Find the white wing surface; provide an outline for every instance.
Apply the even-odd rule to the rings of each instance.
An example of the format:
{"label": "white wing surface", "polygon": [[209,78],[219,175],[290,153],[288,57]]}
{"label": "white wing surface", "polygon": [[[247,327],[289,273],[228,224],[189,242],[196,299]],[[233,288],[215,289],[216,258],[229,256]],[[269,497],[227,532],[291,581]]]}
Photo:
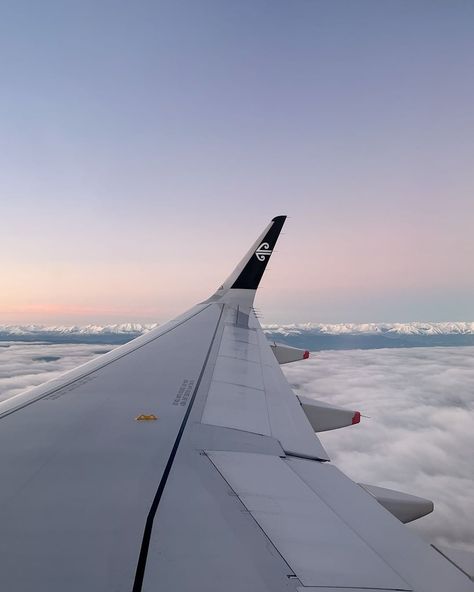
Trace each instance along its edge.
{"label": "white wing surface", "polygon": [[332,466],[301,405],[286,380],[252,310],[255,293],[286,218],[279,215],[268,226],[222,287],[210,298],[177,319],[129,343],[50,382],[0,404],[0,590],[11,592],[170,592],[271,592],[287,591],[330,592],[409,590],[420,592],[473,591],[474,587],[465,571],[417,537],[379,503],[369,486],[360,487]]}

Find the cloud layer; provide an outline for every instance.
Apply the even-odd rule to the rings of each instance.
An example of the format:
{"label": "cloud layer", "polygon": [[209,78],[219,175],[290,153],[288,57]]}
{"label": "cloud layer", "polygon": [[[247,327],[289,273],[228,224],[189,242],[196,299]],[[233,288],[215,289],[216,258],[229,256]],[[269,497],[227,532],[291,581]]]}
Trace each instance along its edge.
{"label": "cloud layer", "polygon": [[79,344],[53,344],[37,343],[3,342],[0,346],[0,401],[54,378],[63,372],[84,363],[90,359],[110,350],[111,346],[97,344],[93,345]]}
{"label": "cloud layer", "polygon": [[434,513],[410,525],[431,542],[474,550],[474,527],[472,519],[474,512],[474,425],[474,347],[436,348],[335,351],[318,352],[313,358],[305,362],[284,367],[285,374],[297,393],[339,405],[359,410],[371,419],[365,418],[357,426],[320,434],[321,439],[334,463],[356,481],[389,487],[431,499],[436,503]]}
{"label": "cloud layer", "polygon": [[[320,437],[334,463],[356,481],[385,486],[432,499],[435,503],[434,513],[410,525],[431,542],[474,550],[474,495],[474,428],[474,347],[433,347],[428,348],[333,351],[321,351],[305,362],[283,366],[286,376],[297,393],[361,411],[369,417],[356,426],[324,433]],[[108,350],[113,346],[95,344],[58,344],[3,342],[0,346],[0,401],[52,378]]]}

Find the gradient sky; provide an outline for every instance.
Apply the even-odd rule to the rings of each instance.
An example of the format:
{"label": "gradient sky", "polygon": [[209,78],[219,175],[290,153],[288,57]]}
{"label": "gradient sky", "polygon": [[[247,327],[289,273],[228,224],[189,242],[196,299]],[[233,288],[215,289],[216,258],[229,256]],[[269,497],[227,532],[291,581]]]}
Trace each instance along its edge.
{"label": "gradient sky", "polygon": [[156,1],[0,1],[0,323],[73,323],[165,320],[212,293],[272,216],[286,212],[290,217],[257,300],[265,322],[346,322],[474,319],[474,3],[470,0],[324,0],[193,0]]}

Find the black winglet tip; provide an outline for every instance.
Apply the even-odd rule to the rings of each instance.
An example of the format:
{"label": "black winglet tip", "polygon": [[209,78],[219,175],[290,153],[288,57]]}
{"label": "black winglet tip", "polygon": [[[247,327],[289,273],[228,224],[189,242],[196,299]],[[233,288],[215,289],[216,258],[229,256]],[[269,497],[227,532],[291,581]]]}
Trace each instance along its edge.
{"label": "black winglet tip", "polygon": [[246,262],[231,287],[234,289],[249,289],[256,290],[259,284],[284,224],[286,216],[276,216],[266,229],[265,234],[260,235],[254,246],[255,250],[250,252],[247,256]]}

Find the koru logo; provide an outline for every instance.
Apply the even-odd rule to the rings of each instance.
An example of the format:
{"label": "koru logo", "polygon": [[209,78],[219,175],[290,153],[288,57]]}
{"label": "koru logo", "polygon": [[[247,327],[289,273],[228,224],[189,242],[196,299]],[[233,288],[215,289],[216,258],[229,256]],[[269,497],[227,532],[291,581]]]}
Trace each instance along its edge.
{"label": "koru logo", "polygon": [[255,253],[256,256],[258,260],[262,262],[265,261],[265,258],[270,256],[272,252],[272,251],[269,247],[269,243],[263,242],[257,249]]}

